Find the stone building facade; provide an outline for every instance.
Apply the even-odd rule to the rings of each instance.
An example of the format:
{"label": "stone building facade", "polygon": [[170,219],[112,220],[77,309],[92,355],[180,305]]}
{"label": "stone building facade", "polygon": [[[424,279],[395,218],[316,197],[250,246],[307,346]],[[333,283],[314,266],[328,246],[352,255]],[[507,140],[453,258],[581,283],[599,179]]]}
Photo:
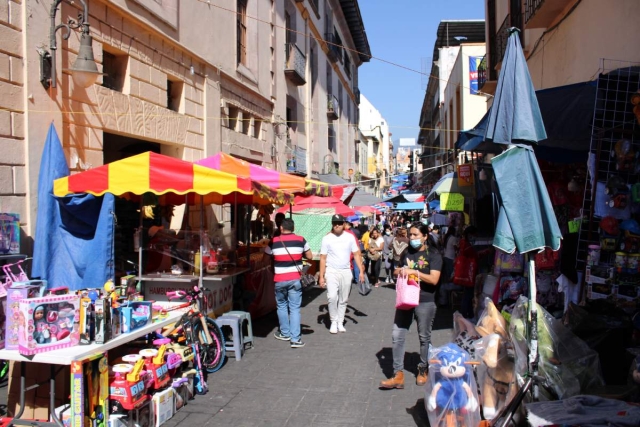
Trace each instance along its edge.
{"label": "stone building facade", "polygon": [[[305,146],[306,175],[320,170],[321,158],[332,151],[326,149],[328,128],[326,77],[330,75],[333,87],[340,87],[341,102],[349,104],[350,117],[338,116],[339,132],[333,152],[338,162],[349,162],[349,148],[342,149],[342,140],[355,144],[355,133],[346,124],[357,124],[357,67],[371,56],[356,0],[162,0],[87,0],[94,55],[101,74],[97,82],[87,89],[76,86],[69,71],[79,52],[80,30],[71,28],[68,40],[63,40],[64,28],[56,32],[56,89],[42,84],[41,59],[50,49],[51,7],[54,0],[9,0],[0,2],[0,148],[4,154],[0,160],[0,211],[20,213],[23,235],[34,235],[40,158],[49,124],[55,123],[72,174],[150,149],[180,159],[194,161],[223,151],[260,165],[284,171],[292,152],[289,128],[297,127],[296,145]],[[285,41],[291,43],[291,34],[296,34],[294,42],[306,58],[315,58],[298,67],[306,84],[292,83]],[[77,19],[83,2],[62,1],[58,10],[55,25]],[[339,35],[345,50],[324,42],[325,33]],[[326,61],[333,50],[341,50],[340,61]],[[295,33],[286,29],[291,26],[291,16],[295,16]],[[286,112],[293,104],[297,115]]]}

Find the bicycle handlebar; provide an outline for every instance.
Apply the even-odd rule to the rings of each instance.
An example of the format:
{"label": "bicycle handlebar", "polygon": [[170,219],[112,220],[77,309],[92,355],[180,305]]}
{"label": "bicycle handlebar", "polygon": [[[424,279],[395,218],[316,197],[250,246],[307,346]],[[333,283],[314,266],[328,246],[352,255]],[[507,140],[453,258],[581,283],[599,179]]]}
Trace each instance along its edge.
{"label": "bicycle handlebar", "polygon": [[172,299],[180,298],[178,299],[184,299],[187,295],[185,291],[170,291],[166,293],[167,297],[171,300]]}

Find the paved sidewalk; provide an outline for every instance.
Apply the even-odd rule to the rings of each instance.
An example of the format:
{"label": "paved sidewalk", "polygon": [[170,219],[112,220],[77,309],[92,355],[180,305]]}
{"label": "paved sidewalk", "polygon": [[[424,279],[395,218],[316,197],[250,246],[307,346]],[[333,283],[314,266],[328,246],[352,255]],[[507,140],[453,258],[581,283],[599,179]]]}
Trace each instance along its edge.
{"label": "paved sidewalk", "polygon": [[[405,390],[378,390],[378,382],[392,374],[391,335],[396,291],[390,287],[375,288],[367,297],[360,296],[355,289],[351,292],[346,326],[347,332],[335,335],[329,334],[326,293],[319,289],[313,289],[305,294],[302,311],[303,336],[306,346],[301,349],[290,349],[288,342],[279,341],[272,337],[278,323],[275,313],[254,321],[256,348],[248,350],[240,362],[230,358],[222,369],[209,377],[210,392],[204,396],[198,396],[172,418],[165,426],[305,426],[429,426],[424,406],[424,388],[416,386],[413,373],[405,372]],[[437,346],[451,341],[451,311],[440,310],[436,319],[432,342]],[[405,366],[414,373],[418,360],[419,343],[415,326],[413,324],[407,340]]]}

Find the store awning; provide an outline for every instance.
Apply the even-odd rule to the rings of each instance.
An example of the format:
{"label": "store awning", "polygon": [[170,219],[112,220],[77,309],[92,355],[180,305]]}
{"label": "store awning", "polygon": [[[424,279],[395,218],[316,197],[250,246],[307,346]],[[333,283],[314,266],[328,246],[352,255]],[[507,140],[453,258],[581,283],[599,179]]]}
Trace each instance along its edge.
{"label": "store awning", "polygon": [[280,172],[239,159],[231,155],[224,153],[220,153],[195,162],[196,164],[250,179],[275,189],[297,194],[324,196],[332,196],[331,186],[323,182],[308,179],[282,172]]}
{"label": "store awning", "polygon": [[198,195],[203,196],[206,204],[218,204],[231,203],[284,204],[293,200],[293,194],[278,190],[252,180],[152,152],[146,152],[117,161],[70,176],[54,180],[54,195],[61,197],[76,193],[86,193],[98,196],[108,193],[133,198],[149,192],[164,197],[164,203],[178,205],[185,202],[185,195],[190,195],[189,203],[197,203],[200,198],[192,197]]}
{"label": "store awning", "polygon": [[[535,91],[547,135],[547,139],[540,141],[534,149],[538,157],[556,161],[564,157],[570,157],[575,158],[576,152],[586,152],[590,149],[591,131],[596,91],[596,82],[584,82],[580,83]],[[473,129],[460,132],[456,148],[466,151],[495,152],[503,147],[483,141],[490,112],[489,110]]]}
{"label": "store awning", "polygon": [[395,210],[423,210],[426,203],[422,202],[409,202],[407,203],[398,203],[394,209]]}
{"label": "store awning", "polygon": [[353,196],[347,200],[348,205],[353,206],[370,206],[382,202],[382,199],[374,195],[357,190]]}

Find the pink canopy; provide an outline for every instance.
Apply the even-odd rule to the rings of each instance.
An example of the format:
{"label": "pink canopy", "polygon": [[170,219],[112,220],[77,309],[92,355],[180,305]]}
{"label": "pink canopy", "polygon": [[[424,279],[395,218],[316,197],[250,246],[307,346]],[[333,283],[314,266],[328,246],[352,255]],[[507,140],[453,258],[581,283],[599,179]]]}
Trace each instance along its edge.
{"label": "pink canopy", "polygon": [[[292,211],[298,213],[302,212],[324,214],[322,213],[333,214],[340,214],[344,216],[350,216],[355,215],[355,211],[351,209],[338,199],[334,197],[327,197],[309,196],[305,197],[301,196],[296,196],[294,200]],[[280,208],[278,212],[286,213],[289,212],[289,205],[287,204]]]}

